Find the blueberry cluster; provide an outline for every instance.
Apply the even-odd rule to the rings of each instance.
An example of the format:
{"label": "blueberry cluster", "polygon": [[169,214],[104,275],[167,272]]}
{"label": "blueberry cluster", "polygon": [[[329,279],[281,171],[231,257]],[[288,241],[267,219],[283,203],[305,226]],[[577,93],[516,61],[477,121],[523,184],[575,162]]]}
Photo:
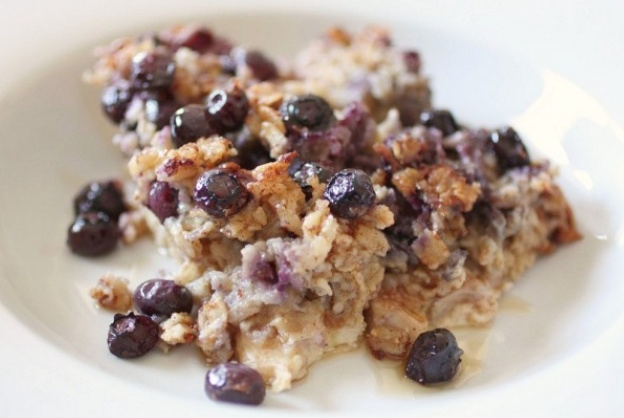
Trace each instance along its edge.
{"label": "blueberry cluster", "polygon": [[[131,312],[127,314],[116,314],[109,327],[108,340],[109,351],[117,357],[124,359],[132,359],[144,356],[154,348],[158,342],[160,334],[159,323],[163,322],[173,314],[181,312],[190,313],[193,309],[193,299],[189,290],[183,286],[178,285],[174,281],[156,278],[142,283],[134,291],[132,298],[137,313]],[[259,405],[265,400],[266,388],[263,378],[258,371],[248,366],[234,362],[226,362],[209,369],[205,378],[205,393],[212,399],[225,402],[253,405]]]}
{"label": "blueberry cluster", "polygon": [[132,299],[138,314],[131,312],[127,314],[116,314],[112,323],[109,328],[108,339],[108,346],[111,353],[120,358],[128,359],[141,357],[149,352],[158,343],[160,331],[158,324],[168,318],[174,313],[182,312],[190,313],[193,308],[193,300],[190,291],[186,288],[177,284],[173,281],[158,278],[144,282],[135,289]]}
{"label": "blueberry cluster", "polygon": [[147,120],[155,124],[158,130],[171,125],[173,144],[178,147],[199,137],[216,133],[223,134],[240,128],[248,110],[247,98],[241,88],[228,91],[217,89],[208,98],[204,106],[198,104],[180,103],[174,94],[175,86],[176,64],[174,58],[175,52],[182,47],[188,48],[200,54],[211,54],[219,58],[222,74],[233,75],[247,70],[253,80],[262,81],[272,80],[278,76],[277,67],[273,61],[259,51],[232,46],[230,42],[213,34],[209,29],[199,28],[193,31],[168,38],[154,37],[156,47],[152,50],[140,52],[133,57],[129,74],[126,78],[116,78],[105,88],[101,97],[101,104],[104,112],[112,122],[130,130],[135,129],[125,118],[130,104],[135,97],[144,102]]}
{"label": "blueberry cluster", "polygon": [[74,212],[75,218],[68,230],[67,243],[72,252],[78,255],[92,257],[108,254],[114,250],[120,237],[120,232],[118,226],[118,220],[121,214],[127,209],[124,202],[121,183],[117,181],[112,180],[108,181],[93,182],[83,187],[74,198]]}
{"label": "blueberry cluster", "polygon": [[202,137],[206,137],[216,134],[223,135],[239,130],[242,126],[249,110],[249,103],[245,93],[240,87],[236,86],[229,90],[223,89],[215,89],[207,98],[204,105],[192,104],[179,108],[170,119],[171,139],[174,146],[179,147],[189,142],[193,142]]}

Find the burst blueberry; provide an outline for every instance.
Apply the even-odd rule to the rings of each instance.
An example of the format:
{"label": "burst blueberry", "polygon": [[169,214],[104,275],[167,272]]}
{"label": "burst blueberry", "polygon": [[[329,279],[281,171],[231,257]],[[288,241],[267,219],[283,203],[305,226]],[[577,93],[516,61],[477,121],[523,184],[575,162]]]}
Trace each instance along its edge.
{"label": "burst blueberry", "polygon": [[168,218],[177,216],[178,214],[179,194],[177,189],[168,183],[166,182],[155,181],[150,186],[148,197],[147,205],[151,210],[159,219],[162,223]]}
{"label": "burst blueberry", "polygon": [[107,339],[109,350],[112,354],[119,358],[128,359],[137,358],[145,355],[155,346],[159,339],[159,325],[146,315],[137,315],[131,313],[127,315],[116,314],[113,322],[109,327],[108,339]]}
{"label": "burst blueberry", "polygon": [[312,188],[310,184],[311,180],[316,176],[320,184],[321,183],[327,183],[328,180],[331,174],[329,171],[319,164],[311,162],[305,162],[298,159],[291,163],[288,172],[292,179],[299,185],[306,196],[307,199],[310,199],[312,195]]}
{"label": "burst blueberry", "polygon": [[424,385],[447,382],[453,379],[458,372],[463,351],[458,345],[455,337],[449,330],[442,328],[432,330],[422,333],[416,339],[408,355],[405,371],[407,377],[419,383]]}

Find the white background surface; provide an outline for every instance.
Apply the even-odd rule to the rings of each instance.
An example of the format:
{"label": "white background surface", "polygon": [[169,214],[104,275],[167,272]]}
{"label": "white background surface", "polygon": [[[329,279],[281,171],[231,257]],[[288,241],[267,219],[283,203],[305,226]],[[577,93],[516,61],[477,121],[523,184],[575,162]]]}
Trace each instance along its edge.
{"label": "white background surface", "polygon": [[[615,1],[366,1],[262,1],[203,2],[187,0],[53,2],[27,1],[0,3],[0,326],[0,416],[126,417],[249,414],[261,416],[402,414],[431,416],[612,417],[624,415],[624,277],[624,204],[624,138],[621,127],[624,122],[624,51],[624,6]],[[399,28],[401,42],[423,50],[426,72],[432,75],[435,101],[458,110],[461,119],[473,124],[514,122],[529,138],[531,149],[554,159],[562,168],[562,182],[574,205],[586,240],[537,265],[513,293],[534,306],[533,313],[513,316],[502,314],[495,325],[483,373],[458,390],[398,395],[381,387],[377,373],[358,370],[373,366],[361,354],[336,358],[319,365],[305,382],[290,393],[272,397],[261,409],[242,409],[210,403],[201,392],[202,370],[197,360],[183,352],[130,364],[111,361],[103,341],[109,317],[95,310],[84,296],[96,273],[109,268],[152,273],[154,267],[134,265],[145,249],[94,263],[73,260],[64,250],[64,231],[70,220],[70,197],[78,186],[96,176],[113,175],[122,166],[106,140],[106,125],[91,113],[98,95],[79,83],[80,72],[90,64],[90,48],[120,35],[189,20],[213,22],[234,39],[270,42],[262,48],[291,53],[294,41],[312,35],[321,21],[349,25],[377,21]],[[267,19],[277,12],[294,14],[292,24],[270,25]],[[256,22],[231,16],[236,10],[250,16],[261,10]],[[412,39],[410,28],[423,39]]]}

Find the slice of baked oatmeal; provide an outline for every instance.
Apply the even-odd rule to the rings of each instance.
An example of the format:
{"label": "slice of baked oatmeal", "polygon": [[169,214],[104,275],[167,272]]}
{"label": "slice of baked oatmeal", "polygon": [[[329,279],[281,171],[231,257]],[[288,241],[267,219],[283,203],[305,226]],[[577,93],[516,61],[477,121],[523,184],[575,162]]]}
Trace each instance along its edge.
{"label": "slice of baked oatmeal", "polygon": [[302,50],[292,64],[272,60],[258,51],[238,47],[203,27],[181,26],[138,38],[118,41],[100,51],[97,65],[86,77],[89,82],[104,85],[103,108],[110,119],[121,127],[114,141],[127,156],[134,191],[133,216],[123,216],[125,237],[136,237],[145,223],[158,244],[181,263],[174,279],[193,293],[195,309],[164,322],[166,344],[197,343],[210,365],[235,360],[256,368],[273,390],[284,390],[307,373],[309,367],[327,354],[355,348],[363,336],[377,358],[401,359],[419,333],[436,326],[480,325],[492,321],[501,294],[539,256],[578,238],[570,209],[553,178],[554,172],[547,162],[534,162],[514,129],[472,130],[458,125],[448,111],[432,110],[427,79],[421,75],[419,53],[395,48],[387,31],[371,27],[353,35],[335,28]]}

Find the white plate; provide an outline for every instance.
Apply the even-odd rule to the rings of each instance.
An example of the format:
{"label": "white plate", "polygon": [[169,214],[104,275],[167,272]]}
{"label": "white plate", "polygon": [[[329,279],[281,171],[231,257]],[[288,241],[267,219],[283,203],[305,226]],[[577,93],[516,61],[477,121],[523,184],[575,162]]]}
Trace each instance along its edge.
{"label": "white plate", "polygon": [[[581,1],[485,1],[341,2],[233,1],[204,4],[190,0],[48,2],[34,0],[0,4],[0,330],[0,417],[43,416],[83,417],[87,416],[148,417],[190,414],[293,416],[339,415],[514,416],[615,416],[624,409],[621,393],[624,383],[624,281],[621,276],[624,266],[624,153],[622,64],[623,6],[605,0],[587,4]],[[309,377],[289,392],[270,396],[261,409],[215,404],[203,395],[204,367],[191,349],[177,350],[170,355],[154,354],[138,361],[119,361],[107,352],[105,337],[110,315],[95,309],[86,292],[104,271],[129,275],[139,281],[156,275],[169,265],[146,243],[103,259],[86,260],[71,256],[64,245],[65,231],[71,219],[71,198],[79,186],[92,179],[118,176],[123,168],[122,159],[108,142],[112,130],[98,113],[98,92],[81,84],[80,73],[92,63],[90,49],[113,38],[190,20],[206,23],[243,44],[261,47],[274,55],[291,53],[331,23],[354,28],[374,22],[394,28],[398,43],[421,50],[434,87],[436,105],[452,108],[459,119],[473,125],[513,124],[523,133],[534,155],[548,156],[561,167],[561,182],[574,208],[585,239],[539,262],[516,286],[490,332],[477,334],[485,343],[471,348],[473,355],[485,354],[480,373],[460,385],[444,390],[421,390],[402,381],[394,368],[371,360],[365,352],[334,357],[314,367]]]}

